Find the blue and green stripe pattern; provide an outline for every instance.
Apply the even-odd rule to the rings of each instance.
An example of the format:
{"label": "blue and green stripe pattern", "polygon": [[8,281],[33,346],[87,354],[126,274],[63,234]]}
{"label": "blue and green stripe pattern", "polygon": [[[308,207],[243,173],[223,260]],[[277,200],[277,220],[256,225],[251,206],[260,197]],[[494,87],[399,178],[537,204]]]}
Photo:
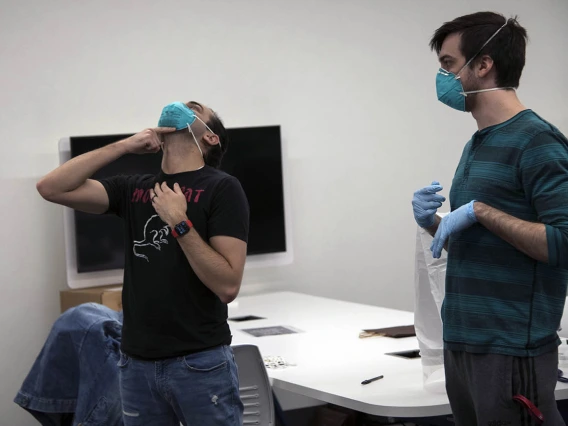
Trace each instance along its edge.
{"label": "blue and green stripe pattern", "polygon": [[506,122],[476,132],[466,146],[452,182],[450,201],[452,211],[474,199],[522,220],[546,224],[549,263],[541,263],[524,254],[479,224],[453,236],[449,241],[446,282],[446,294],[442,310],[445,349],[478,353],[493,353],[517,356],[537,356],[555,348],[559,342],[557,333],[565,304],[568,279],[568,140],[558,129],[541,118],[531,110],[525,110]]}

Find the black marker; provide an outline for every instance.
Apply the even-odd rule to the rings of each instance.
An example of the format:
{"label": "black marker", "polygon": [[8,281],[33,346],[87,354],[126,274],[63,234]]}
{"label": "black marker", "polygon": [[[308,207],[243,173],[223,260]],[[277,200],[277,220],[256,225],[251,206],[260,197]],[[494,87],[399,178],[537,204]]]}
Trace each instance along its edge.
{"label": "black marker", "polygon": [[375,381],[378,380],[382,379],[385,376],[381,375],[370,379],[369,379],[362,381],[361,384],[365,385]]}

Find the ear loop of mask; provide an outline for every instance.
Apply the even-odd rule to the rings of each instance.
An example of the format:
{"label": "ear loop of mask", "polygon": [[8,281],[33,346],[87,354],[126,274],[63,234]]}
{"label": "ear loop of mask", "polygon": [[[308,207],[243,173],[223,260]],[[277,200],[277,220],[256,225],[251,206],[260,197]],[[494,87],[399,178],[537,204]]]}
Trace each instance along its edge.
{"label": "ear loop of mask", "polygon": [[[208,131],[217,136],[210,128],[209,126],[198,117],[196,116],[197,119],[205,126]],[[219,147],[222,148],[221,143],[219,138],[218,144],[219,142]]]}
{"label": "ear loop of mask", "polygon": [[[202,121],[199,117],[195,116],[195,118],[199,120],[206,128],[208,131],[217,136],[210,128],[206,123]],[[220,140],[219,141],[219,147],[222,148]]]}
{"label": "ear loop of mask", "polygon": [[500,31],[508,24],[508,20],[507,20],[504,25],[503,25],[485,42],[474,56],[468,61],[466,63],[460,70],[456,75],[456,79],[460,79],[459,75],[481,52],[493,38],[497,36]]}
{"label": "ear loop of mask", "polygon": [[[203,158],[204,158],[204,156],[201,148],[191,128],[189,123],[187,124],[188,130],[191,134]],[[207,124],[202,121],[199,117],[195,116],[195,118],[199,120],[206,128],[208,130],[212,133],[215,134],[209,127]],[[219,139],[219,145],[221,149],[221,143]]]}
{"label": "ear loop of mask", "polygon": [[204,156],[201,148],[194,134],[191,129],[189,122],[187,125],[188,129],[188,130],[191,134],[203,158],[204,158]]}
{"label": "ear loop of mask", "polygon": [[[187,129],[193,138],[202,157],[205,158],[203,155],[203,151],[202,151],[200,146],[195,137],[195,135],[191,129],[191,125],[187,122]],[[196,115],[195,118],[202,122],[206,129],[208,130],[215,135],[215,132],[209,128],[209,126],[200,118]],[[219,148],[223,148],[221,145],[221,140],[219,140]]]}
{"label": "ear loop of mask", "polygon": [[[460,73],[475,59],[494,37],[496,37],[501,30],[508,24],[509,20],[507,19],[505,23],[484,43],[478,51],[460,70],[456,75],[456,79],[461,79]],[[506,89],[510,89],[515,90],[515,87],[508,87],[502,88],[496,87],[498,88],[483,89],[474,91],[462,92],[460,93],[467,97],[468,94],[472,94],[486,92]]]}

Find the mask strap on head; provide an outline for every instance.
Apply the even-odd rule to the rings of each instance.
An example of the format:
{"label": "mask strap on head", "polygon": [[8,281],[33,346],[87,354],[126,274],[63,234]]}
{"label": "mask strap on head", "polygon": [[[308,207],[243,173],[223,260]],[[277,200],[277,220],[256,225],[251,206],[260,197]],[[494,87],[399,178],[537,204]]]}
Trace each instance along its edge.
{"label": "mask strap on head", "polygon": [[202,156],[203,158],[204,156],[202,150],[194,134],[191,129],[189,122],[187,125],[188,129],[188,130],[191,134]]}
{"label": "mask strap on head", "polygon": [[474,56],[468,61],[466,63],[460,70],[456,75],[456,79],[460,78],[459,75],[481,52],[488,44],[493,38],[497,36],[500,31],[506,26],[508,25],[509,21],[510,20],[506,19],[506,22],[485,42]]}
{"label": "mask strap on head", "polygon": [[[199,120],[206,128],[208,130],[213,134],[217,136],[210,128],[205,122],[195,115],[195,118]],[[219,147],[222,148],[221,143],[219,138]]]}
{"label": "mask strap on head", "polygon": [[498,87],[494,88],[484,89],[479,90],[464,92],[460,92],[465,96],[469,95],[467,94],[472,94],[486,92],[500,90],[504,90],[504,89],[508,90],[512,90],[516,91],[516,88],[514,87]]}

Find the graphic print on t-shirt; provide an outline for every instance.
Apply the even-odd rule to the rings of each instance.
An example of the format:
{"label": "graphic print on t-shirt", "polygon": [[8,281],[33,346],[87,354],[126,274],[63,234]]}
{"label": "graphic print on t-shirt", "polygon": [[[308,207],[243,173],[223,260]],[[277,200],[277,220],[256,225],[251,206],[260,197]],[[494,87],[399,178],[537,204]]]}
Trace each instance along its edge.
{"label": "graphic print on t-shirt", "polygon": [[[154,250],[161,251],[161,244],[168,244],[167,237],[171,232],[169,227],[155,214],[146,221],[143,232],[143,239],[133,242],[133,252],[135,256],[144,259],[150,263],[149,257]],[[151,192],[151,188],[135,188],[130,199],[131,204],[141,203],[146,204],[152,202]],[[180,188],[184,195],[187,203],[197,204],[202,200],[205,189],[195,189],[190,187],[182,186]]]}
{"label": "graphic print on t-shirt", "polygon": [[[156,175],[120,175],[100,180],[108,195],[109,201],[108,213],[114,214],[124,220],[125,242],[125,267],[123,301],[125,324],[122,335],[121,348],[127,355],[149,360],[170,359],[222,345],[231,345],[231,331],[227,321],[227,305],[205,286],[192,268],[181,246],[173,236],[171,227],[158,216],[151,198],[156,184],[167,184],[171,191],[178,182],[187,202],[186,215],[192,222],[194,229],[206,243],[216,236],[232,237],[248,242],[249,208],[246,196],[238,180],[217,169],[206,166],[198,171],[183,172],[169,175],[161,172]],[[162,289],[157,299],[155,288],[157,279]]]}
{"label": "graphic print on t-shirt", "polygon": [[[161,249],[161,244],[169,244],[166,238],[170,232],[169,228],[160,218],[157,214],[150,217],[145,224],[143,231],[143,239],[138,241],[133,241],[133,252],[135,256],[145,259],[148,263],[150,261],[147,255],[139,252],[140,249],[149,254],[153,249],[160,251]],[[145,249],[143,248],[149,248],[152,250]]]}
{"label": "graphic print on t-shirt", "polygon": [[[144,204],[152,202],[151,195],[151,189],[137,188],[133,191],[131,199],[131,203],[144,203]],[[200,199],[205,191],[204,189],[195,189],[183,186],[180,187],[181,191],[183,192],[186,199],[187,203],[199,203]]]}

